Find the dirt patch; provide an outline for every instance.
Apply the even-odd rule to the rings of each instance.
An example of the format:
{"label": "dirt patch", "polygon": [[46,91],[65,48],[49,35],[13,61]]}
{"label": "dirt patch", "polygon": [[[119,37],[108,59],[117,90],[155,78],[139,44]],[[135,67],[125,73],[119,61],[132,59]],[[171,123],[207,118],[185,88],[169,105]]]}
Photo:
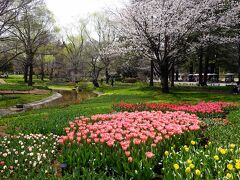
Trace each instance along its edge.
{"label": "dirt patch", "polygon": [[226,118],[214,118],[210,120],[215,121],[223,124],[224,125],[228,125],[229,124],[229,120]]}
{"label": "dirt patch", "polygon": [[5,133],[5,131],[7,127],[5,126],[0,126],[0,137],[8,136],[9,135]]}
{"label": "dirt patch", "polygon": [[62,171],[60,167],[60,163],[56,160],[54,160],[53,163],[53,167],[55,171],[56,174],[55,174],[57,178],[57,179],[61,179],[62,175]]}

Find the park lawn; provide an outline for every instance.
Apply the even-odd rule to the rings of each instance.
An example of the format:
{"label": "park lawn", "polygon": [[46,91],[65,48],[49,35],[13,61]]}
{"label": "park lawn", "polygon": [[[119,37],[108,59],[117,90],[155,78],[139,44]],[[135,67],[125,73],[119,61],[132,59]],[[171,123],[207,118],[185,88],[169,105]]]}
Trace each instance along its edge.
{"label": "park lawn", "polygon": [[[19,84],[23,85],[25,84],[23,80],[23,75],[9,75],[9,77],[4,79],[4,80],[6,83],[15,84]],[[51,82],[47,79],[43,79],[45,80],[43,82],[40,78],[36,78],[38,77],[34,75],[33,78],[34,85],[44,85],[44,86],[49,82]]]}
{"label": "park lawn", "polygon": [[26,94],[12,94],[10,95],[1,95],[0,98],[0,108],[6,108],[11,107],[17,104],[24,104],[32,102],[41,100],[51,95],[49,94],[40,95]]}
{"label": "park lawn", "polygon": [[73,89],[74,88],[76,87],[72,85],[49,85],[48,87],[49,89],[58,90],[69,90],[69,91]]}
{"label": "park lawn", "polygon": [[[8,116],[0,119],[0,126],[6,127],[6,133],[13,134],[21,133],[28,134],[36,134],[40,133],[46,135],[50,133],[53,133],[57,135],[65,135],[64,128],[69,126],[69,121],[75,117],[84,116],[90,117],[91,115],[98,114],[111,113],[113,104],[118,103],[122,101],[131,103],[148,102],[178,103],[181,102],[196,103],[200,101],[220,101],[239,102],[240,96],[223,93],[218,94],[200,91],[185,91],[177,89],[178,90],[173,89],[170,94],[161,94],[159,87],[150,88],[140,84],[118,84],[114,87],[105,86],[96,90],[105,93],[98,97],[86,100],[78,104],[70,105],[64,105],[57,108],[52,108],[29,111],[25,113]],[[240,125],[240,110],[231,112],[227,117],[230,123],[226,126],[220,123],[215,122],[211,119],[203,119],[208,125],[208,129],[203,132],[205,137],[207,137],[211,142],[216,143],[221,147],[227,143],[240,143],[239,131]],[[64,174],[63,179],[73,179],[77,177],[76,172],[80,172],[80,168],[90,168],[87,166],[78,165],[84,160],[87,162],[94,158],[88,158],[87,153],[90,149],[72,145],[72,148],[66,149],[62,147],[61,152],[56,155],[58,162],[65,162],[66,158],[69,165],[69,173]],[[89,171],[85,171],[88,175],[85,177],[101,177],[101,172]],[[188,136],[187,137],[193,140],[199,140],[199,135],[196,134],[196,137]],[[54,178],[55,171],[48,175]],[[51,163],[45,165],[47,168],[51,167]],[[162,152],[158,152],[162,158],[163,150]],[[171,162],[168,169],[171,169],[172,164]],[[184,139],[183,144],[187,143]],[[192,154],[193,158],[196,154]],[[169,164],[165,164],[166,168]],[[79,155],[84,154],[84,157]],[[103,172],[107,172],[105,169]],[[106,178],[108,176],[102,176]]]}
{"label": "park lawn", "polygon": [[228,94],[220,94],[196,91],[173,91],[169,94],[161,94],[159,87],[150,88],[140,84],[133,85],[131,84],[119,84],[114,87],[105,86],[96,90],[100,91],[105,93],[97,98],[92,98],[84,101],[78,104],[61,106],[57,108],[52,108],[36,110],[28,112],[22,114],[14,115],[0,119],[0,125],[4,125],[8,127],[7,130],[8,133],[14,134],[17,128],[19,132],[26,133],[39,133],[46,134],[52,132],[62,136],[63,132],[63,128],[67,126],[70,119],[81,116],[90,116],[96,114],[111,113],[113,104],[118,103],[122,101],[131,103],[148,102],[176,103],[182,102],[195,103],[202,101],[220,101],[239,102],[240,96]]}
{"label": "park lawn", "polygon": [[26,85],[22,84],[0,84],[0,91],[28,91],[33,90],[33,87],[30,87]]}

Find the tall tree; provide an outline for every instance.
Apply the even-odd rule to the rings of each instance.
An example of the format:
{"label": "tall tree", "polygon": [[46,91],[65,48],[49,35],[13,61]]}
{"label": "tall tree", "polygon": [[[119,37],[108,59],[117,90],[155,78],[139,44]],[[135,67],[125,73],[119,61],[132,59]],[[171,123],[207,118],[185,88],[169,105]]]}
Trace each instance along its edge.
{"label": "tall tree", "polygon": [[[108,18],[102,14],[94,14],[90,19],[91,23],[89,24],[92,25],[93,29],[91,30],[95,33],[92,34],[94,35],[88,34],[89,41],[93,44],[92,45],[95,49],[96,53],[97,51],[99,55],[99,61],[101,61],[104,66],[105,72],[105,76],[106,82],[108,85],[110,76],[109,73],[109,68],[111,61],[111,55],[109,52],[109,48],[113,43],[116,39],[116,36],[115,31],[112,24],[113,22]],[[90,33],[92,32],[90,31],[89,31]]]}
{"label": "tall tree", "polygon": [[14,0],[0,0],[0,37],[15,23],[15,19],[20,13],[22,9],[23,8],[32,1],[30,0],[20,0],[22,1]]}
{"label": "tall tree", "polygon": [[77,76],[83,68],[84,60],[84,47],[86,43],[87,38],[86,33],[86,25],[85,21],[81,20],[77,26],[75,26],[75,33],[68,31],[66,35],[66,42],[64,42],[65,50],[66,51],[65,56],[67,60],[68,68],[68,76],[69,76],[71,81],[77,81]]}
{"label": "tall tree", "polygon": [[185,52],[186,44],[189,43],[189,36],[193,33],[203,28],[203,22],[207,22],[209,23],[214,15],[212,12],[218,7],[220,1],[214,0],[205,0],[201,1],[191,0],[169,0],[163,1],[151,0],[149,1],[134,1],[120,12],[118,17],[119,19],[119,35],[125,37],[125,41],[130,44],[129,49],[133,48],[141,50],[145,50],[145,54],[151,57],[157,67],[162,85],[162,92],[166,93],[169,92],[168,80],[169,72],[173,63],[173,59],[179,56],[180,53]]}
{"label": "tall tree", "polygon": [[40,0],[33,0],[33,1],[24,7],[23,7],[21,11],[21,15],[17,17],[16,22],[12,26],[12,28],[8,30],[15,40],[21,43],[21,47],[24,52],[26,57],[25,61],[25,80],[27,80],[26,77],[28,77],[28,85],[32,87],[33,81],[33,74],[34,58],[40,47],[44,46],[49,42],[51,38],[51,34],[54,30],[53,25],[53,16],[47,8],[44,2]]}
{"label": "tall tree", "polygon": [[18,42],[11,42],[11,39],[9,38],[9,34],[7,30],[12,28],[12,26],[15,22],[17,16],[21,15],[21,10],[28,4],[32,1],[30,0],[24,0],[20,1],[14,0],[0,0],[0,69],[5,66],[9,63],[19,55],[22,54],[22,51],[18,51]]}

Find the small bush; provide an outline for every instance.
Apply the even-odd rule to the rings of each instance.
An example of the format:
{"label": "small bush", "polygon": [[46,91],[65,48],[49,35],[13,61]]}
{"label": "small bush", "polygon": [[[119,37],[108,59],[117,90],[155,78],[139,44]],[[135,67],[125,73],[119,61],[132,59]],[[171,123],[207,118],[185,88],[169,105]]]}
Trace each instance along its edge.
{"label": "small bush", "polygon": [[126,78],[122,81],[125,83],[136,83],[137,81],[137,79],[135,78]]}

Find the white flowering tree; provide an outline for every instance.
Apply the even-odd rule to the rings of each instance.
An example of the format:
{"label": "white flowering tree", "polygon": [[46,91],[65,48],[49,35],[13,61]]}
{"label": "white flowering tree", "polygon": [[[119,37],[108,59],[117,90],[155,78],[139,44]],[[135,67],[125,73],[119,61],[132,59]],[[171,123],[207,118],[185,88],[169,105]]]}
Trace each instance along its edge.
{"label": "white flowering tree", "polygon": [[[90,24],[92,28],[88,33],[88,37],[89,43],[90,41],[92,45],[95,50],[95,57],[96,55],[96,51],[98,55],[98,61],[104,66],[106,83],[108,84],[110,79],[109,70],[112,59],[111,54],[109,50],[109,47],[114,43],[115,39],[115,31],[112,24],[111,20],[107,17],[100,13],[97,14],[97,13],[90,17]],[[95,32],[91,34],[90,35],[91,32]]]}
{"label": "white flowering tree", "polygon": [[240,1],[238,0],[229,0],[228,3],[228,9],[220,19],[218,24],[225,32],[224,36],[225,40],[225,41],[233,43],[237,45],[238,51],[238,78],[240,83]]}
{"label": "white flowering tree", "polygon": [[208,28],[204,22],[211,23],[212,19],[214,20],[215,13],[214,13],[221,3],[219,0],[161,0],[163,1],[155,0],[143,0],[141,1],[133,1],[124,8],[118,15],[119,35],[128,45],[128,49],[132,50],[133,49],[144,52],[144,54],[148,59],[153,61],[162,83],[162,92],[167,93],[169,92],[168,82],[169,72],[172,67],[174,60],[186,50],[192,38],[191,37],[193,33],[204,30],[202,28]]}

